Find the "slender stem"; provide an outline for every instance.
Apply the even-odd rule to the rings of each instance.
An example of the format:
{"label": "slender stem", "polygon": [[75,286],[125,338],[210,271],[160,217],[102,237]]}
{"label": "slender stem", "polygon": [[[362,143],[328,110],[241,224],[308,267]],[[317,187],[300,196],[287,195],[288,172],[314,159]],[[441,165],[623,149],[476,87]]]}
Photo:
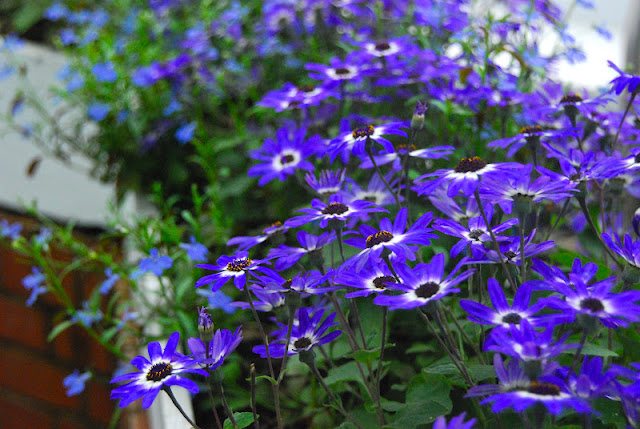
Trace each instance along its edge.
{"label": "slender stem", "polygon": [[586,342],[588,335],[588,331],[587,329],[583,329],[583,331],[578,348],[577,348],[572,360],[572,362],[569,373],[570,374],[574,372],[577,365],[579,361],[580,356]]}
{"label": "slender stem", "polygon": [[386,343],[386,337],[388,314],[388,307],[383,306],[382,311],[383,311],[381,335],[382,335],[378,370],[376,376],[376,390],[378,398],[381,398],[381,392],[380,385],[381,375],[383,370],[384,354]]}
{"label": "slender stem", "polygon": [[478,188],[475,191],[475,196],[479,210],[482,216],[484,222],[491,237],[496,250],[499,257],[500,262],[505,273],[509,281],[514,292],[518,289],[505,262],[501,251],[495,235],[487,218],[479,193]]}
{"label": "slender stem", "polygon": [[344,408],[341,402],[325,383],[322,376],[318,370],[313,360],[305,361],[305,362],[313,372],[317,380],[321,385],[331,400],[335,403],[337,408],[343,416],[353,423],[356,427],[360,429],[364,429],[364,427],[357,422]]}
{"label": "slender stem", "polygon": [[563,218],[568,208],[570,201],[571,197],[567,197],[559,215],[554,223],[554,225],[548,230],[546,235],[545,236],[543,241],[547,241],[558,225],[560,220]]}
{"label": "slender stem", "polygon": [[448,313],[451,317],[458,330],[467,343],[471,346],[479,360],[481,364],[485,365],[485,361],[479,348],[475,342],[471,340],[471,339],[466,333],[461,326],[450,308],[446,306],[443,306]]}
{"label": "slender stem", "polygon": [[177,401],[170,387],[166,385],[163,385],[162,390],[163,390],[167,393],[174,405],[182,415],[188,422],[193,428],[200,429],[189,417]]}
{"label": "slender stem", "polygon": [[225,408],[225,413],[226,413],[234,428],[236,428],[237,424],[233,415],[233,413],[228,404],[225,396],[224,391],[222,384],[219,380],[215,380],[215,383],[219,393],[224,410]]}
{"label": "slender stem", "polygon": [[374,158],[370,148],[369,149],[370,139],[371,138],[367,137],[367,153],[377,173],[385,185],[387,189],[393,196],[399,208],[401,208],[400,201],[397,194],[393,191],[385,177],[382,173]]}
{"label": "slender stem", "polygon": [[620,263],[617,257],[606,244],[602,238],[595,224],[594,223],[587,206],[584,196],[577,196],[578,201],[588,223],[596,236],[604,248],[606,252],[610,255],[620,270],[624,268],[622,263]]}
{"label": "slender stem", "polygon": [[[279,373],[276,386],[279,388],[280,384],[283,379],[288,359],[288,354],[294,320],[295,310],[294,308],[290,308],[289,315],[286,340],[284,354],[281,364],[280,372]],[[288,292],[291,293],[297,293],[295,292]]]}
{"label": "slender stem", "polygon": [[628,114],[635,98],[638,92],[637,91],[633,91],[630,98],[618,128],[613,142],[612,145],[612,151],[615,150],[615,147],[618,140],[621,129]]}
{"label": "slender stem", "polygon": [[[269,348],[269,341],[253,303],[247,284],[245,282],[244,288],[252,313],[257,325],[265,346],[268,366],[271,378],[275,380],[275,374]],[[280,407],[280,401],[278,387],[274,384],[270,382],[274,398],[274,403],[278,428],[283,429],[283,425]]]}
{"label": "slender stem", "polygon": [[522,215],[520,221],[520,279],[522,285],[526,280],[526,266],[525,253],[524,255],[525,249],[525,226],[524,224],[526,220],[526,215]]}
{"label": "slender stem", "polygon": [[251,408],[253,416],[254,422],[254,428],[259,429],[259,421],[256,409],[256,377],[255,364],[251,363],[250,367],[251,383]]}

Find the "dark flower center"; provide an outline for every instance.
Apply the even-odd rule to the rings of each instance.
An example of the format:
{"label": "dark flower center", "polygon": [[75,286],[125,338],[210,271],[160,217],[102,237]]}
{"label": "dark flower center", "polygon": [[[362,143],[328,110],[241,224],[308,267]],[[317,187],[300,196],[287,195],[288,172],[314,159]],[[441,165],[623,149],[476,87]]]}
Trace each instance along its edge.
{"label": "dark flower center", "polygon": [[560,101],[561,104],[566,103],[577,103],[583,101],[582,97],[580,95],[576,94],[567,94],[562,97]]}
{"label": "dark flower center", "polygon": [[302,85],[297,87],[297,90],[303,92],[307,93],[311,92],[315,90],[315,87],[311,85]]}
{"label": "dark flower center", "polygon": [[171,363],[161,362],[152,366],[149,370],[146,376],[146,380],[156,382],[161,380],[171,375],[173,369]]}
{"label": "dark flower center", "polygon": [[540,383],[536,382],[532,382],[530,386],[527,390],[528,392],[540,395],[551,396],[559,396],[561,392],[559,387],[556,385],[551,383],[545,382]]}
{"label": "dark flower center", "polygon": [[505,257],[509,260],[511,260],[517,256],[517,253],[513,251],[507,251],[503,253]]}
{"label": "dark flower center", "polygon": [[386,289],[386,283],[392,282],[395,283],[397,282],[393,276],[381,276],[376,278],[375,278],[372,282],[377,289],[381,289],[382,290]]}
{"label": "dark flower center", "polygon": [[520,133],[521,134],[531,134],[537,132],[541,132],[543,131],[542,127],[541,127],[537,125],[533,126],[528,126],[521,128]]}
{"label": "dark flower center", "polygon": [[519,324],[520,320],[522,319],[520,315],[516,313],[509,313],[502,317],[502,321],[505,323],[514,325]]}
{"label": "dark flower center", "polygon": [[290,163],[294,161],[294,157],[295,156],[289,154],[281,156],[280,161],[282,165]]}
{"label": "dark flower center", "polygon": [[428,283],[421,284],[415,291],[416,296],[427,299],[431,297],[437,293],[440,289],[440,284],[433,282],[426,282]]}
{"label": "dark flower center", "polygon": [[366,240],[366,247],[369,248],[379,244],[388,242],[393,239],[393,234],[387,231],[381,231],[377,233],[369,236]]}
{"label": "dark flower center", "polygon": [[474,229],[469,232],[469,238],[473,240],[478,241],[479,237],[483,235],[486,232],[480,229]]}
{"label": "dark flower center", "polygon": [[236,259],[231,262],[227,264],[226,269],[228,271],[239,272],[250,266],[252,264],[252,260],[248,258],[244,258],[242,259]]}
{"label": "dark flower center", "polygon": [[474,156],[475,157],[464,158],[458,163],[454,169],[455,172],[460,173],[475,172],[483,168],[487,165],[480,157]]}
{"label": "dark flower center", "polygon": [[351,71],[347,68],[338,68],[334,70],[337,75],[347,75],[351,73]]}
{"label": "dark flower center", "polygon": [[353,130],[352,134],[353,138],[358,138],[367,137],[373,135],[374,131],[374,126],[372,125],[369,125]]}
{"label": "dark flower center", "polygon": [[304,337],[297,339],[294,343],[294,347],[297,349],[304,349],[311,345],[311,341],[310,339],[306,337]]}
{"label": "dark flower center", "polygon": [[329,215],[340,215],[348,211],[350,209],[345,204],[341,203],[335,203],[335,202],[327,205],[321,212],[322,214]]}
{"label": "dark flower center", "polygon": [[634,158],[634,162],[636,163],[640,163],[640,151]]}
{"label": "dark flower center", "polygon": [[283,287],[287,289],[291,289],[292,283],[292,279],[288,279],[282,284],[282,288]]}
{"label": "dark flower center", "polygon": [[279,228],[283,226],[283,223],[279,221],[277,221],[275,222],[267,228],[266,227],[264,231],[263,229],[263,233],[266,233],[266,230],[272,228]]}
{"label": "dark flower center", "polygon": [[376,203],[377,202],[377,198],[376,195],[366,195],[362,200],[364,201]]}
{"label": "dark flower center", "polygon": [[383,52],[389,50],[391,47],[389,43],[385,42],[380,42],[375,45],[375,50],[381,52]]}
{"label": "dark flower center", "polygon": [[414,151],[418,148],[413,144],[409,145],[405,144],[400,144],[399,146],[398,144],[397,151],[405,150],[403,151]]}
{"label": "dark flower center", "polygon": [[589,311],[593,313],[598,312],[604,310],[604,306],[600,300],[596,298],[586,298],[580,302],[580,308],[589,310]]}

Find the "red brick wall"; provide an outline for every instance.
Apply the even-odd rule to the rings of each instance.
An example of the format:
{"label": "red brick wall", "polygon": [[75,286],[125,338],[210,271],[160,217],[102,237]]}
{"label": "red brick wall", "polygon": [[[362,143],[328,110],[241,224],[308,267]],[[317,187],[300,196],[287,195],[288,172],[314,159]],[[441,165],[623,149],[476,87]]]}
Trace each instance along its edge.
{"label": "red brick wall", "polygon": [[[32,307],[26,307],[25,303],[30,293],[22,286],[22,279],[31,272],[31,266],[21,256],[5,246],[0,246],[0,351],[0,427],[12,428],[22,427],[48,429],[107,428],[117,403],[109,399],[110,391],[109,381],[117,363],[102,347],[79,327],[74,326],[66,330],[51,342],[47,342],[47,337],[53,326],[65,316],[52,294],[40,295]],[[78,308],[87,297],[90,291],[103,280],[99,275],[83,272],[72,272],[65,279],[64,286]],[[91,368],[94,375],[86,385],[86,390],[77,396],[67,397],[62,380],[76,369],[83,371]],[[121,420],[119,428],[144,428],[146,424],[134,407]],[[28,235],[39,228],[32,220],[18,216],[10,216],[0,213],[0,219],[7,219],[11,222],[19,221],[24,224],[23,234]],[[68,255],[57,252],[56,258],[63,261],[70,259]]]}

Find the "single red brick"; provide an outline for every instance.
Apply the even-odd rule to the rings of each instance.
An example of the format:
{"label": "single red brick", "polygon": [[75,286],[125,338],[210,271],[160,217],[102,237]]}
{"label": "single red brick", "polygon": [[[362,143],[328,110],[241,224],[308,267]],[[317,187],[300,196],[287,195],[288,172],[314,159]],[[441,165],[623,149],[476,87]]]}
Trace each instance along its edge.
{"label": "single red brick", "polygon": [[54,417],[40,410],[34,406],[30,406],[26,400],[22,401],[16,398],[2,397],[0,400],[0,406],[1,426],[7,428],[28,428],[51,429],[54,427],[55,421]]}
{"label": "single red brick", "polygon": [[3,350],[3,371],[0,371],[0,385],[9,390],[22,393],[58,406],[77,410],[80,405],[77,397],[67,397],[62,382],[69,372],[53,365],[42,358],[19,349]]}
{"label": "single red brick", "polygon": [[45,316],[24,304],[4,296],[0,296],[0,338],[12,340],[35,349],[43,351],[47,349],[46,335],[47,337]]}

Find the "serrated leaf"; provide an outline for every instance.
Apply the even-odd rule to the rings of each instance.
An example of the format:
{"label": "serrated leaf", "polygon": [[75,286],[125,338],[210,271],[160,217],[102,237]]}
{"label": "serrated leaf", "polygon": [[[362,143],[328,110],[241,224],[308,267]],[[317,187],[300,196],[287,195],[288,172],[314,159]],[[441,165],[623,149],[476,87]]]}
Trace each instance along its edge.
{"label": "serrated leaf", "polygon": [[[252,413],[248,412],[243,412],[239,413],[234,413],[233,416],[237,425],[235,427],[229,419],[225,420],[223,427],[225,429],[232,429],[236,428],[241,429],[245,428],[255,421]],[[259,415],[256,416],[259,418]]]}
{"label": "serrated leaf", "polygon": [[49,334],[47,338],[48,343],[49,342],[56,338],[58,335],[71,326],[74,325],[74,322],[70,320],[65,320],[67,321],[62,322],[54,327]]}

